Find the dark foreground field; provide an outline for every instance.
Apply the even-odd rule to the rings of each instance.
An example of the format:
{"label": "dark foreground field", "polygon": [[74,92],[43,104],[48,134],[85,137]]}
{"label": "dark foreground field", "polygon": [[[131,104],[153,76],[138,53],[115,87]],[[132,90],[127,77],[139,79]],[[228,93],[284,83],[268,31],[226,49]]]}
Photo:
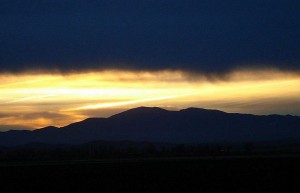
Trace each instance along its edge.
{"label": "dark foreground field", "polygon": [[229,158],[164,158],[100,160],[96,161],[75,161],[44,163],[46,162],[32,163],[2,164],[0,167],[0,192],[34,192],[91,192],[168,192],[228,192],[232,193],[237,192],[273,192],[280,190],[283,192],[298,192],[296,188],[300,187],[300,158],[283,157],[271,158]]}

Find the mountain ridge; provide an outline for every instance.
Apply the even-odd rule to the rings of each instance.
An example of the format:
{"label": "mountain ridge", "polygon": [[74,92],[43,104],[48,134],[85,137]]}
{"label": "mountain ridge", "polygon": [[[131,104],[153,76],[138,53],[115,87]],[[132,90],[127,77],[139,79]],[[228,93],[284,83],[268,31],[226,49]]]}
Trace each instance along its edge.
{"label": "mountain ridge", "polygon": [[60,128],[52,126],[45,127],[37,130],[29,131],[9,131],[0,133],[0,146],[7,146],[20,145],[28,143],[72,144],[78,144],[98,140],[106,140],[117,141],[122,140],[145,141],[163,142],[172,143],[205,143],[228,142],[264,141],[273,140],[282,140],[290,138],[295,138],[300,139],[300,117],[288,115],[258,115],[234,113],[227,113],[219,110],[215,110],[198,108],[189,108],[176,111],[172,111],[157,107],[137,107],[111,116],[107,118],[89,118]]}

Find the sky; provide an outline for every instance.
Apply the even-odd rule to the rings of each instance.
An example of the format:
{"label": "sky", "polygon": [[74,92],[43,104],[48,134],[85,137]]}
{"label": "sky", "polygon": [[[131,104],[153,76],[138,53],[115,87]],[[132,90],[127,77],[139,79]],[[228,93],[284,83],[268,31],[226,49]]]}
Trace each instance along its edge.
{"label": "sky", "polygon": [[229,112],[260,114],[284,114],[300,115],[300,3],[295,0],[245,0],[241,1],[225,0],[126,0],[12,0],[1,0],[0,5],[0,131],[15,129],[36,129],[50,125],[62,126],[91,117],[106,117],[124,110],[139,106],[157,106],[173,110],[191,107],[198,107],[223,110]]}

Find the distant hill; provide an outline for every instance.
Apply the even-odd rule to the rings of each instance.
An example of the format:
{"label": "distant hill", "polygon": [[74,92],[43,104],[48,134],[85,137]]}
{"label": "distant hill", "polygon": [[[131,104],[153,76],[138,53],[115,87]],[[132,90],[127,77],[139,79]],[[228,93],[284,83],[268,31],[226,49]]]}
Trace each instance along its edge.
{"label": "distant hill", "polygon": [[112,116],[108,118],[91,118],[59,128],[51,126],[33,131],[14,131],[0,132],[0,146],[13,146],[34,143],[61,144],[80,144],[98,140],[113,141],[120,141],[124,140],[133,141],[149,141],[153,142],[197,144],[206,143],[241,143],[246,142],[299,140],[300,138],[300,117],[287,115],[286,116],[276,115],[267,115],[261,116],[248,114],[228,113],[216,110],[210,110],[198,108],[190,108],[177,111],[170,111],[155,107],[138,107]]}

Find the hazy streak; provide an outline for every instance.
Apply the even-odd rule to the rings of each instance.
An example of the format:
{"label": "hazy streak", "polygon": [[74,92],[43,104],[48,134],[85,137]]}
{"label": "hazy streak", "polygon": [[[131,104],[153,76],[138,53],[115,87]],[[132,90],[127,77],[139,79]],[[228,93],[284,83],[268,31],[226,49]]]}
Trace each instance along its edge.
{"label": "hazy streak", "polygon": [[158,97],[154,98],[142,99],[127,101],[118,102],[106,103],[97,104],[89,105],[81,107],[74,109],[75,110],[93,109],[97,109],[113,107],[128,105],[137,104],[147,102],[159,101],[164,100],[178,98],[181,96],[165,96],[163,97]]}
{"label": "hazy streak", "polygon": [[45,95],[43,96],[37,96],[25,97],[10,101],[6,102],[2,103],[4,104],[7,104],[20,102],[33,100],[46,98],[56,96],[54,95]]}

